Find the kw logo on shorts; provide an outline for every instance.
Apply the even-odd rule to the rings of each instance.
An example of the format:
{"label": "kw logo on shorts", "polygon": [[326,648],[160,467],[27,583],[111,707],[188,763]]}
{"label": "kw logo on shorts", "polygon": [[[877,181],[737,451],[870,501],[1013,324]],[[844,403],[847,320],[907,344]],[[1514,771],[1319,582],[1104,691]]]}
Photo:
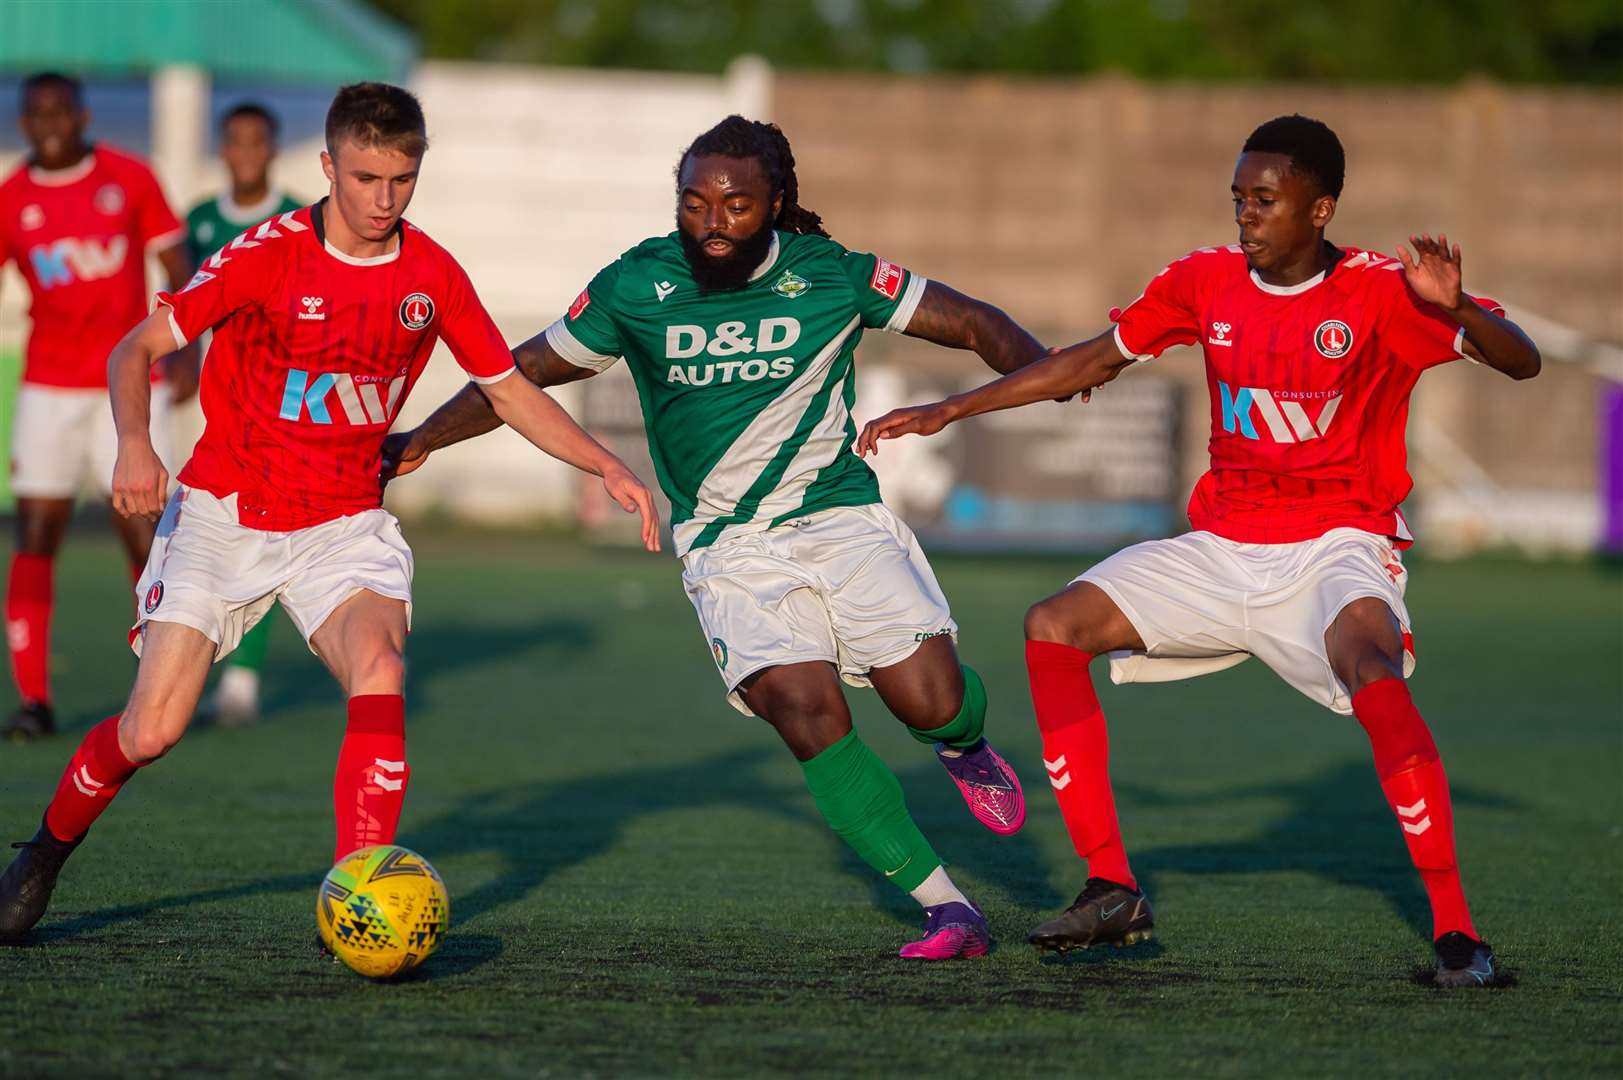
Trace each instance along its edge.
{"label": "kw logo on shorts", "polygon": [[[1219,379],[1219,406],[1223,431],[1232,434],[1237,433],[1248,439],[1281,443],[1292,443],[1318,438],[1326,434],[1342,400],[1340,391],[1272,391],[1264,388],[1234,387]],[[1261,418],[1271,439],[1265,441],[1253,421],[1253,412]],[[1320,402],[1316,417],[1309,418],[1305,405]]]}
{"label": "kw logo on shorts", "polygon": [[728,649],[725,642],[721,638],[717,637],[711,641],[713,655],[719,669],[725,670],[729,657]]}
{"label": "kw logo on shorts", "polygon": [[335,422],[329,407],[329,395],[335,395],[345,420],[355,426],[387,425],[392,421],[406,383],[404,374],[389,380],[379,376],[352,376],[346,373],[313,373],[300,369],[289,369],[279,415],[281,419],[297,422],[305,421],[318,424],[331,424]]}

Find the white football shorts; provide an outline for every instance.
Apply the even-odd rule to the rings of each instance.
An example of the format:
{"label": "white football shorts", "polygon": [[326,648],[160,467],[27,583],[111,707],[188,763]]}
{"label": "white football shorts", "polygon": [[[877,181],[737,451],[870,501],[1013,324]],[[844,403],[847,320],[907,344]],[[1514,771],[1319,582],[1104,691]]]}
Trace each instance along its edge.
{"label": "white football shorts", "polygon": [[246,633],[280,601],[307,641],[335,610],[357,591],[366,590],[405,602],[410,624],[413,556],[393,515],[379,508],[292,531],[266,531],[239,524],[235,493],[222,500],[207,491],[180,486],[172,496],[159,523],[148,563],[136,587],[138,620],[131,632],[131,647],[140,654],[142,629],[148,621],[179,623],[196,629],[216,644],[216,662],[234,650]]}
{"label": "white football shorts", "polygon": [[[19,386],[14,406],[11,457],[11,488],[15,496],[42,498],[72,498],[88,487],[105,496],[110,495],[118,443],[107,389],[72,389],[24,383]],[[169,417],[171,405],[168,386],[155,383],[152,394],[150,424],[153,445],[161,461],[173,476],[172,445]]]}
{"label": "white football shorts", "polygon": [[752,715],[736,689],[747,676],[769,667],[809,661],[832,662],[848,685],[869,686],[868,671],[903,661],[931,637],[958,634],[946,600],[912,531],[882,503],[862,506],[830,508],[767,530],[732,535],[685,555],[683,580],[727,689],[728,700],[745,715]]}
{"label": "white football shorts", "polygon": [[1404,601],[1408,573],[1390,539],[1355,528],[1338,528],[1310,541],[1288,544],[1246,544],[1201,531],[1134,545],[1101,562],[1076,578],[1099,586],[1128,618],[1146,645],[1146,652],[1113,652],[1109,659],[1113,683],[1172,681],[1223,670],[1254,655],[1301,693],[1340,714],[1352,713],[1349,691],[1331,670],[1324,634],[1343,607],[1358,599],[1372,596],[1385,602],[1399,620],[1404,638],[1404,676],[1409,677],[1415,666],[1410,619]]}

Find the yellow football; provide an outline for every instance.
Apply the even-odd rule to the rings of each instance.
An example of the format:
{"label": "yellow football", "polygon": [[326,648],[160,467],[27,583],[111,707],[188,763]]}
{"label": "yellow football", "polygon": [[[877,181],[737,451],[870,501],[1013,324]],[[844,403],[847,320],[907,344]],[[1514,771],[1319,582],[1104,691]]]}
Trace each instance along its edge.
{"label": "yellow football", "polygon": [[375,845],[358,850],[341,860],[327,874],[319,891],[316,911],[319,933],[324,945],[353,970],[372,979],[398,976],[418,966],[435,951],[449,925],[449,900],[442,879],[424,857],[396,845]]}

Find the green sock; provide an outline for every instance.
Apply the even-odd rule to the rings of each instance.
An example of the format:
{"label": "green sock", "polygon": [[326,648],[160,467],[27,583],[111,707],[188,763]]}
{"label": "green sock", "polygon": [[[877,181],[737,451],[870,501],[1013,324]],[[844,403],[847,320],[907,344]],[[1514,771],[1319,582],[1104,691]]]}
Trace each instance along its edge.
{"label": "green sock", "polygon": [[244,635],[236,650],[231,653],[228,659],[230,665],[258,672],[262,669],[268,648],[271,620],[268,614]]}
{"label": "green sock", "polygon": [[917,740],[925,744],[942,743],[951,748],[961,750],[973,747],[983,736],[987,700],[984,685],[977,673],[966,665],[960,665],[964,682],[963,702],[957,715],[946,724],[938,728],[925,730],[908,726],[907,730]]}
{"label": "green sock", "polygon": [[907,811],[899,781],[882,760],[863,743],[855,730],[810,760],[801,763],[810,793],[829,826],[869,865],[907,893],[917,889],[941,863]]}

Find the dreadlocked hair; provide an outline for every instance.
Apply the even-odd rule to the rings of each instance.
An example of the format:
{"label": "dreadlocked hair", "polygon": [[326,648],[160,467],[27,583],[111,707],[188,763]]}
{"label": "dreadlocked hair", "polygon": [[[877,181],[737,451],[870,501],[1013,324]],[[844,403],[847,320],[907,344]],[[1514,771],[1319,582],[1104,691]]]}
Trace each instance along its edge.
{"label": "dreadlocked hair", "polygon": [[774,227],[793,233],[828,237],[820,216],[815,212],[800,205],[794,157],[787,138],[775,124],[749,120],[736,114],[730,115],[694,140],[683,153],[676,170],[678,178],[690,157],[718,156],[758,160],[766,174],[773,195],[782,194],[783,202]]}

